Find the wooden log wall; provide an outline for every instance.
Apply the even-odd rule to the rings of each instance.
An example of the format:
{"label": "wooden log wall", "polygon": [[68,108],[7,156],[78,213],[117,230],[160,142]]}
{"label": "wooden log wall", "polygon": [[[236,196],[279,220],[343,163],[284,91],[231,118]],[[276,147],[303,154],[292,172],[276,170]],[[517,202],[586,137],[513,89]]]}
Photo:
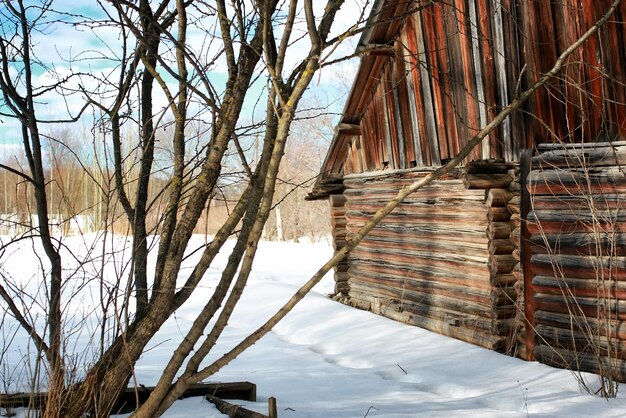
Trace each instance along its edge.
{"label": "wooden log wall", "polygon": [[[330,195],[329,201],[334,250],[338,251],[346,245],[346,236],[347,232],[346,225],[347,223],[345,214],[346,210],[345,206],[346,200],[344,196],[339,194]],[[344,260],[334,267],[335,281],[335,294],[341,296],[346,296],[349,292],[347,272],[347,261]]]}
{"label": "wooden log wall", "polygon": [[516,262],[511,274],[514,285],[516,304],[516,311],[514,325],[511,336],[510,349],[507,353],[527,360],[526,335],[526,314],[524,278],[524,264],[525,250],[523,247],[524,241],[521,236],[524,236],[522,219],[525,212],[525,205],[521,191],[525,175],[525,171],[522,166],[527,163],[530,153],[524,150],[520,164],[521,166],[511,170],[509,173],[513,179],[509,186],[512,198],[507,202],[507,207],[511,214],[510,222],[512,231],[510,239],[514,249],[512,254]]}
{"label": "wooden log wall", "polygon": [[608,371],[612,378],[622,382],[626,382],[626,336],[624,332],[626,315],[626,178],[623,165],[626,160],[626,142],[593,144],[543,145],[539,147],[540,154],[533,158],[528,184],[532,207],[528,217],[529,242],[532,252],[530,260],[531,273],[526,284],[532,288],[534,312],[531,319],[535,333],[533,352],[535,358],[547,364],[593,372]]}
{"label": "wooden log wall", "polygon": [[[508,188],[512,179],[509,173],[511,165],[494,163],[472,165],[450,177],[440,180],[408,197],[352,251],[347,260],[347,297],[351,305],[498,351],[506,351],[511,348],[511,338],[515,317],[515,277],[511,274],[517,262],[513,255],[514,247],[511,240],[511,214],[507,206],[513,195]],[[347,237],[356,232],[403,186],[425,173],[410,171],[395,174],[374,176],[356,175],[344,178]]]}

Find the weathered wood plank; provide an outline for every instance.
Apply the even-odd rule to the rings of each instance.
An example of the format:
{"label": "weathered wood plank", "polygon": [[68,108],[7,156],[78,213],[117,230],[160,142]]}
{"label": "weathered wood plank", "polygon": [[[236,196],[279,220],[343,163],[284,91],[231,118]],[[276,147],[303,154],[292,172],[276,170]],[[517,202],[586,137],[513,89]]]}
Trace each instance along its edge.
{"label": "weathered wood plank", "polygon": [[566,314],[548,311],[538,310],[535,314],[536,323],[563,329],[571,329],[577,331],[584,331],[593,333],[594,335],[614,338],[626,341],[626,322],[614,319],[604,318],[599,319],[594,316],[583,317],[579,316],[572,317],[569,313]]}
{"label": "weathered wood plank", "polygon": [[[542,344],[538,344],[533,351],[536,359],[546,364],[557,367],[575,369],[594,373],[598,373],[600,369],[597,358],[593,355],[588,353],[573,352],[569,350],[550,347]],[[613,378],[620,382],[626,382],[626,361],[618,359],[612,359],[610,368],[608,362],[602,366],[603,371],[611,370],[611,374]]]}
{"label": "weathered wood plank", "polygon": [[379,263],[356,257],[351,257],[352,261],[349,268],[352,277],[369,274],[377,276],[395,278],[401,281],[405,279],[426,280],[435,280],[447,283],[454,283],[471,287],[485,289],[490,289],[493,283],[486,268],[481,271],[477,271],[470,269],[463,271],[456,269],[445,268],[446,266],[438,266],[422,265],[419,261],[412,264],[404,263],[406,264],[389,262]]}
{"label": "weathered wood plank", "polygon": [[[256,384],[248,382],[217,382],[213,383],[201,383],[192,385],[179,397],[184,398],[199,396],[204,396],[208,394],[224,399],[236,399],[252,401],[256,401]],[[137,388],[126,388],[120,395],[116,404],[112,409],[114,411],[126,411],[131,412],[135,410],[137,399],[140,404],[146,401],[155,387],[141,386]],[[36,408],[40,408],[44,405],[47,393],[41,392],[36,394],[30,393],[0,394],[0,405],[3,407],[26,407],[33,406]]]}
{"label": "weathered wood plank", "polygon": [[231,418],[268,418],[268,416],[248,409],[242,406],[233,404],[217,397],[208,395],[204,398],[214,404],[219,411]]}
{"label": "weathered wood plank", "polygon": [[599,231],[598,233],[554,234],[538,234],[531,237],[531,247],[534,254],[552,254],[558,252],[559,254],[580,255],[588,256],[597,255],[610,256],[608,255],[626,256],[626,234],[613,233],[608,231]]}
{"label": "weathered wood plank", "polygon": [[503,174],[468,174],[463,178],[463,182],[466,188],[471,189],[507,189],[513,179],[508,173]]}
{"label": "weathered wood plank", "polygon": [[565,170],[561,169],[544,171],[538,170],[533,170],[529,175],[529,180],[528,191],[533,195],[590,195],[618,194],[626,192],[626,173],[619,167],[608,167],[604,168],[573,169]]}
{"label": "weathered wood plank", "polygon": [[571,329],[557,328],[544,325],[539,325],[534,329],[542,343],[552,347],[570,350],[579,353],[593,353],[598,356],[614,359],[626,360],[626,345],[623,341],[611,339],[587,333],[588,332],[572,331]]}
{"label": "weathered wood plank", "polygon": [[626,282],[614,280],[604,280],[600,277],[583,279],[579,278],[557,278],[553,276],[534,276],[532,282],[535,292],[552,295],[563,295],[576,297],[599,298],[609,298],[626,299]]}
{"label": "weathered wood plank", "polygon": [[[541,310],[579,316],[595,316],[598,312],[598,299],[587,297],[566,297],[562,295],[554,295],[539,293],[534,295],[534,302],[537,310]],[[603,299],[603,308],[607,313],[611,312],[614,318],[620,320],[626,319],[626,300]]]}
{"label": "weathered wood plank", "polygon": [[608,280],[609,278],[615,280],[626,280],[626,257],[603,257],[587,256],[559,255],[533,254],[531,258],[531,270],[535,275],[550,276],[554,275],[557,270],[559,273],[559,277],[578,278],[583,279],[600,275]]}
{"label": "weathered wood plank", "polygon": [[532,162],[533,168],[551,169],[555,168],[586,167],[613,166],[626,164],[626,146],[596,146],[595,143],[582,145],[576,148],[556,148],[533,157]]}
{"label": "weathered wood plank", "polygon": [[583,211],[608,210],[617,210],[626,208],[626,195],[622,194],[609,194],[587,195],[576,195],[572,196],[568,195],[549,196],[533,196],[533,208],[536,210],[565,210],[578,212]]}
{"label": "weathered wood plank", "polygon": [[485,199],[485,205],[493,207],[501,207],[506,206],[510,200],[514,195],[509,189],[505,189],[491,188],[487,193]]}
{"label": "weathered wood plank", "polygon": [[602,210],[575,213],[556,210],[543,210],[539,211],[533,211],[528,214],[527,221],[527,227],[531,234],[536,235],[565,233],[569,234],[580,233],[595,233],[599,234],[614,233],[626,233],[626,211],[616,213],[609,211],[600,211]]}
{"label": "weathered wood plank", "polygon": [[[489,240],[485,233],[485,228],[479,227],[472,229],[468,227],[458,228],[447,226],[419,225],[385,224],[376,226],[368,235],[371,239],[388,239],[404,241],[423,241],[426,243],[435,242],[439,240],[450,243],[449,245],[461,246],[475,249],[481,251],[488,248]],[[361,223],[351,222],[347,227],[348,237],[357,232],[365,223]]]}
{"label": "weathered wood plank", "polygon": [[416,265],[422,268],[437,268],[451,272],[456,272],[460,269],[467,274],[482,275],[486,278],[490,277],[490,270],[486,263],[482,261],[475,261],[467,260],[465,256],[450,254],[440,254],[429,252],[413,252],[410,254],[400,251],[392,251],[386,250],[365,248],[357,246],[348,257],[351,262],[358,260],[362,262],[373,259],[381,259],[386,264],[394,264],[400,266],[411,266]]}
{"label": "weathered wood plank", "polygon": [[487,236],[491,239],[500,239],[509,238],[511,235],[511,224],[508,222],[492,222],[488,224],[487,232]]}

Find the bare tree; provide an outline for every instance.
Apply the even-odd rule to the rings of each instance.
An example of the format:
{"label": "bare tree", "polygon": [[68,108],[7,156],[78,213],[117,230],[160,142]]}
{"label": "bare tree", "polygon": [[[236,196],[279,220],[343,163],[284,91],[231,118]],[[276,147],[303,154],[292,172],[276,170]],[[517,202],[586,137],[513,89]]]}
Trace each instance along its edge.
{"label": "bare tree", "polygon": [[[52,0],[35,3],[3,1],[4,11],[0,49],[2,64],[0,84],[9,111],[4,115],[16,119],[21,126],[24,150],[28,159],[28,171],[12,170],[33,186],[38,220],[36,234],[41,238],[51,269],[44,274],[48,298],[46,331],[41,332],[27,320],[9,292],[1,293],[13,316],[18,319],[47,358],[49,369],[46,415],[82,416],[87,410],[105,417],[132,375],[133,368],[148,343],[167,319],[190,297],[226,240],[237,231],[237,240],[218,285],[171,358],[149,400],[136,411],[137,416],[160,416],[188,386],[216,372],[215,364],[204,368],[201,363],[222,333],[248,279],[261,234],[272,207],[276,184],[290,129],[299,103],[327,52],[357,29],[364,21],[362,13],[348,31],[330,38],[331,25],[344,0],[329,0],[317,15],[312,1],[258,1],[251,3],[217,1],[214,5],[201,1],[162,2],[113,0],[100,4],[103,19],[89,19],[52,8]],[[71,368],[62,351],[64,317],[61,308],[61,291],[64,281],[61,251],[49,229],[50,178],[46,174],[46,156],[37,101],[54,91],[60,92],[67,101],[79,94],[94,112],[97,129],[110,158],[116,200],[132,230],[132,255],[128,270],[121,269],[114,288],[102,293],[103,318],[113,317],[116,331],[111,341],[101,341],[102,353],[76,384],[64,381]],[[58,78],[52,85],[36,85],[33,68],[49,68],[34,55],[37,30],[54,25],[71,24],[96,32],[100,27],[116,31],[120,39],[118,47],[110,46],[118,62],[110,73],[84,72]],[[225,163],[234,148],[246,181],[243,192],[212,241],[201,249],[201,258],[183,284],[179,280],[179,272],[195,228],[207,204],[216,193]],[[265,117],[257,126],[261,150],[253,166],[237,135],[242,111],[253,84],[266,80]],[[201,121],[206,128],[206,141],[190,152],[190,121]],[[159,235],[154,279],[148,276],[148,254],[152,235]],[[172,159],[163,168],[155,164],[158,145],[171,150]],[[211,74],[219,63],[227,70],[224,86],[216,85]],[[203,36],[200,50],[191,45],[188,36]],[[295,48],[306,52],[294,60],[289,58]],[[167,126],[167,139],[158,139],[157,132]],[[157,213],[158,223],[150,224],[150,213]],[[219,313],[213,326],[207,334],[207,325]],[[16,62],[24,70],[12,71]],[[304,11],[304,23],[296,17]]]}
{"label": "bare tree", "polygon": [[[566,57],[606,21],[620,1],[616,0],[605,16],[560,57],[554,68],[501,112],[451,161],[402,191],[338,252],[274,317],[230,351],[206,367],[202,363],[223,332],[247,282],[259,240],[273,204],[281,162],[299,102],[332,47],[357,29],[330,38],[330,28],[343,0],[328,0],[321,14],[316,17],[312,1],[297,2],[257,1],[252,4],[216,2],[214,6],[201,1],[162,2],[110,0],[102,9],[107,18],[97,23],[116,28],[120,34],[119,64],[111,75],[72,74],[84,81],[76,88],[103,117],[97,121],[112,149],[115,193],[132,229],[132,259],[126,280],[118,279],[117,284],[129,283],[125,288],[113,290],[122,293],[122,306],[113,302],[116,332],[112,340],[102,347],[101,355],[76,384],[68,385],[65,379],[68,364],[61,350],[64,320],[61,311],[61,287],[64,281],[60,252],[49,230],[47,184],[40,127],[44,121],[37,115],[36,99],[55,88],[68,94],[66,78],[50,86],[35,86],[33,75],[33,34],[44,15],[52,11],[50,0],[31,7],[20,1],[4,1],[5,11],[0,42],[0,84],[10,115],[20,123],[29,170],[14,173],[33,185],[41,240],[51,267],[44,277],[47,287],[47,332],[43,334],[30,324],[5,288],[0,288],[5,303],[46,357],[49,365],[47,415],[82,416],[86,411],[105,417],[132,376],[133,367],[158,329],[190,297],[226,240],[237,231],[236,242],[217,287],[172,355],[148,401],[137,408],[136,416],[149,417],[161,415],[190,385],[210,376],[269,331],[321,278],[406,196],[454,168],[500,123],[538,89],[559,72]],[[179,282],[179,273],[194,230],[208,201],[215,194],[228,150],[234,148],[246,177],[246,186],[227,219],[210,243],[199,249],[202,254],[184,283]],[[258,162],[252,165],[236,134],[244,104],[256,78],[267,77],[267,95]],[[158,207],[149,189],[155,178],[156,132],[166,124],[172,125],[169,137],[173,158],[167,170],[168,182],[153,194],[168,198],[156,229],[148,229],[148,213]],[[204,119],[208,126],[208,142],[189,156],[189,120]],[[299,11],[304,11],[306,52],[290,70],[287,63],[294,43],[302,50],[296,31]],[[213,49],[197,51],[187,42],[193,25],[199,26]],[[148,277],[149,234],[159,235],[154,279]],[[210,77],[212,67],[223,59],[227,73],[225,85],[219,89]],[[123,134],[128,130],[135,130],[137,142],[128,144]],[[127,170],[127,163],[135,158],[138,170]],[[88,89],[86,81],[97,79],[98,88]],[[165,98],[162,110],[157,104],[157,93]],[[14,62],[19,62],[23,71],[11,71]],[[206,332],[211,319],[215,324]],[[215,26],[200,24],[211,21]]]}

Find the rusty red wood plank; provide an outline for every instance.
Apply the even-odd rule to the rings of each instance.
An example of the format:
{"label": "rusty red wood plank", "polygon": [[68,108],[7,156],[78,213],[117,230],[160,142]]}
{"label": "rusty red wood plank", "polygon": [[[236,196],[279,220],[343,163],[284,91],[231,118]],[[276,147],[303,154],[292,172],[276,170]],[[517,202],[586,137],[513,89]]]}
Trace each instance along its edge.
{"label": "rusty red wood plank", "polygon": [[437,20],[441,21],[441,9],[442,5],[435,3],[432,7],[422,12],[423,36],[425,40],[430,72],[429,76],[432,86],[432,92],[434,107],[434,117],[436,121],[439,153],[442,160],[450,158],[450,150],[448,144],[445,113],[443,80],[439,60],[437,37],[443,35],[437,35]]}
{"label": "rusty red wood plank", "polygon": [[[604,101],[610,110],[611,133],[609,131],[610,136],[626,134],[626,87],[624,86],[625,76],[623,66],[626,64],[620,43],[624,41],[624,37],[620,38],[620,27],[624,26],[625,22],[617,20],[621,17],[618,12],[614,17],[607,22],[605,27],[600,32],[603,42],[603,60],[607,69],[608,73],[605,78],[607,99]],[[604,6],[600,13],[608,7],[608,2],[601,2]]]}
{"label": "rusty red wood plank", "polygon": [[397,119],[396,104],[393,98],[394,90],[394,86],[392,82],[393,61],[389,60],[383,72],[380,87],[383,100],[382,103],[384,111],[384,120],[386,124],[386,130],[387,147],[389,148],[390,160],[390,167],[400,169],[405,168],[402,163],[405,157],[400,148],[400,141],[399,123]]}
{"label": "rusty red wood plank", "polygon": [[422,23],[421,12],[419,12],[406,22],[407,38],[410,54],[411,75],[413,82],[418,123],[419,137],[419,148],[421,149],[423,164],[427,166],[440,164],[439,156],[438,137],[435,121],[435,114],[431,91],[430,81],[429,77],[423,77],[422,75],[428,76],[427,65],[428,67],[427,56],[424,50],[424,38],[422,28]]}
{"label": "rusty red wood plank", "polygon": [[[398,105],[397,107],[401,126],[403,134],[403,145],[405,150],[406,158],[405,166],[409,168],[422,165],[421,160],[421,155],[417,156],[415,151],[412,118],[416,117],[415,112],[417,108],[410,106],[410,101],[415,99],[409,96],[409,82],[412,78],[410,74],[406,69],[404,53],[405,49],[404,45],[404,41],[397,41],[395,44],[396,55],[394,60],[393,77],[393,82],[396,87],[396,98]],[[400,38],[405,38],[404,30]]]}
{"label": "rusty red wood plank", "polygon": [[[488,120],[492,120],[496,117],[497,109],[495,71],[494,53],[492,43],[493,38],[490,17],[492,13],[490,1],[486,0],[476,0],[477,14],[479,26],[479,30],[481,53],[482,72],[486,106]],[[500,140],[500,127],[489,136],[489,141],[490,145],[489,149],[491,158],[502,158],[502,144]]]}
{"label": "rusty red wood plank", "polygon": [[[474,68],[474,60],[480,57],[474,57],[472,49],[470,24],[465,0],[455,0],[456,10],[456,21],[459,45],[460,62],[456,65],[460,65],[463,77],[460,93],[465,100],[464,106],[466,109],[466,118],[460,126],[463,126],[462,133],[460,138],[461,146],[465,146],[467,142],[480,128],[480,124],[478,107],[476,79]],[[472,152],[468,160],[477,160],[481,158],[481,150],[477,146]],[[456,80],[458,84],[462,80]]]}
{"label": "rusty red wood plank", "polygon": [[[583,53],[585,65],[587,82],[586,87],[591,105],[589,117],[591,134],[587,141],[591,141],[595,140],[594,136],[598,134],[601,128],[603,116],[602,112],[603,106],[603,77],[601,71],[601,62],[598,61],[600,50],[599,39],[596,34],[587,41],[583,47]],[[596,17],[595,6],[598,0],[582,0],[582,7],[580,10],[580,21],[583,26],[581,31],[585,31],[595,23]]]}
{"label": "rusty red wood plank", "polygon": [[440,69],[439,73],[433,76],[439,77],[439,81],[442,87],[443,104],[441,117],[445,120],[445,127],[447,136],[448,156],[441,159],[451,158],[458,154],[460,147],[458,139],[457,118],[459,115],[459,110],[454,102],[454,98],[450,60],[450,49],[454,46],[450,39],[451,35],[446,29],[445,22],[450,13],[453,13],[454,7],[440,3],[436,3],[433,7],[434,11],[435,32],[436,50]]}

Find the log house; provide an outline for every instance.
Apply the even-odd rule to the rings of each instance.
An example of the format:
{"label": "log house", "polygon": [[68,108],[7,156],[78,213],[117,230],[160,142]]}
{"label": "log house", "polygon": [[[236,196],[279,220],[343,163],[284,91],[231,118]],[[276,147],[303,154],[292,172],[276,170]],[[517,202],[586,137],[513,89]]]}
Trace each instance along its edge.
{"label": "log house", "polygon": [[[626,0],[608,23],[568,60],[562,75],[534,94],[527,104],[498,127],[455,172],[410,195],[359,244],[335,270],[336,297],[348,304],[494,350],[558,366],[611,374],[612,379],[626,381],[626,164]],[[549,70],[561,52],[591,26],[609,8],[609,0],[455,0],[422,5],[420,1],[376,0],[356,51],[369,51],[364,55],[323,166],[309,199],[329,199],[335,249],[339,250],[368,219],[404,186],[449,160],[515,96]]]}

